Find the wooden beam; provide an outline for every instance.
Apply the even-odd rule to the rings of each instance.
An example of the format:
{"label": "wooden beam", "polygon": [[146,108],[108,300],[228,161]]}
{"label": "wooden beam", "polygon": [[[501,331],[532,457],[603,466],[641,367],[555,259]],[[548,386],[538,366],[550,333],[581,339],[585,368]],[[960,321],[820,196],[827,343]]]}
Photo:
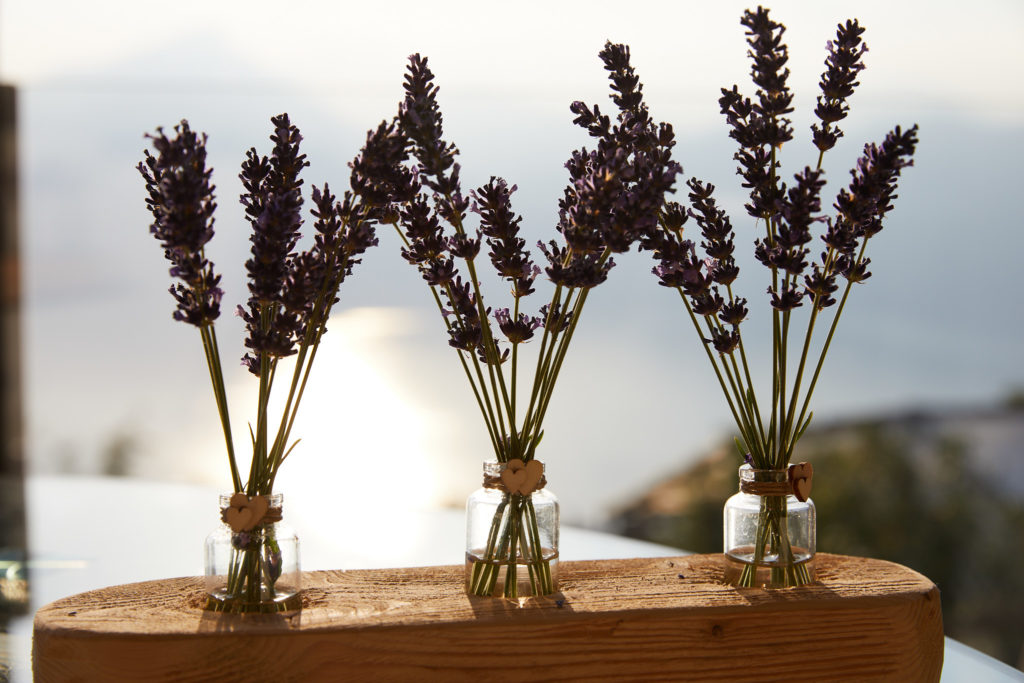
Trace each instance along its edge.
{"label": "wooden beam", "polygon": [[461,566],[402,569],[312,572],[305,574],[304,608],[291,615],[232,616],[201,611],[203,595],[201,579],[183,578],[119,586],[66,598],[38,610],[34,628],[33,668],[36,682],[71,680],[197,681],[201,680],[354,681],[621,681],[625,680],[778,681],[938,681],[943,659],[943,633],[938,589],[926,577],[899,565],[878,560],[819,554],[817,584],[786,590],[737,589],[722,584],[722,555],[561,563],[561,592],[549,598],[512,601],[466,596]]}

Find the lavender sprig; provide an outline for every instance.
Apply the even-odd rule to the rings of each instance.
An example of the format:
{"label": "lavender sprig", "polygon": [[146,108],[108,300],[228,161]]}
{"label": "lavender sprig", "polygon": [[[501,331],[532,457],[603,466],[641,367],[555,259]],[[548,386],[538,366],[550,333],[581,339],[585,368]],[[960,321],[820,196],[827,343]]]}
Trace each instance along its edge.
{"label": "lavender sprig", "polygon": [[[900,171],[911,164],[917,141],[917,125],[906,131],[896,127],[880,145],[868,144],[852,175],[850,186],[837,194],[833,217],[822,216],[820,195],[825,184],[821,157],[842,133],[836,125],[848,115],[847,100],[856,86],[866,48],[860,40],[864,31],[855,19],[839,25],[835,42],[830,43],[816,112],[823,126],[813,126],[813,140],[818,152],[818,163],[793,176],[791,187],[779,180],[777,149],[792,138],[787,46],[781,41],[785,29],[762,7],[744,13],[740,23],[747,29],[752,80],[757,88],[753,101],[740,94],[738,86],[723,90],[719,104],[739,148],[735,155],[743,186],[751,191],[746,213],[765,224],[763,236],[755,239],[755,258],[772,273],[767,295],[773,312],[771,413],[766,422],[759,408],[744,348],[741,324],[748,316],[747,301],[732,291],[739,270],[733,257],[733,226],[713,198],[714,187],[695,178],[689,181],[691,210],[669,202],[662,210],[659,229],[644,237],[642,244],[658,261],[653,271],[663,286],[677,288],[701,337],[741,434],[741,447],[758,468],[779,468],[789,461],[795,444],[810,422],[809,403],[851,286],[870,277],[865,250],[867,241],[881,230],[883,218],[891,210]],[[839,276],[848,280],[805,392],[801,391],[817,317],[836,304]],[[792,316],[806,299],[810,302],[807,329],[794,373],[789,366],[789,334]],[[826,224],[821,238],[825,247],[816,263],[809,262],[814,225]],[[682,235],[687,218],[693,218],[702,232],[700,248]]]}
{"label": "lavender sprig", "polygon": [[[486,242],[491,250],[488,254],[496,272],[511,283],[513,298],[519,299],[534,292],[533,284],[540,271],[533,262],[530,253],[525,247],[525,240],[519,236],[519,225],[523,218],[514,214],[511,209],[510,197],[517,189],[515,185],[509,187],[503,179],[492,177],[488,184],[471,193],[473,200],[471,210],[480,215],[480,231],[487,238]],[[463,249],[457,255],[465,259],[472,259],[475,255]],[[479,245],[478,239],[474,244]]]}
{"label": "lavender sprig", "polygon": [[145,202],[154,219],[150,231],[165,249],[165,257],[171,262],[170,275],[182,282],[169,290],[177,303],[174,319],[199,327],[209,326],[219,317],[222,294],[219,275],[214,273],[212,264],[205,256],[205,246],[213,236],[214,212],[216,208],[210,169],[206,168],[206,136],[197,134],[191,130],[187,121],[182,121],[175,129],[176,136],[170,138],[158,127],[156,135],[147,135],[158,155],[145,151],[145,160],[136,166],[144,179],[149,196]]}
{"label": "lavender sprig", "polygon": [[[205,163],[205,135],[196,136],[184,120],[171,140],[160,130],[152,137],[157,156],[149,154],[139,167],[150,195],[147,204],[154,216],[153,234],[160,239],[172,264],[172,276],[184,280],[174,292],[180,305],[175,317],[200,328],[228,451],[235,492],[245,490],[248,495],[270,494],[280,465],[294,447],[289,438],[319,344],[340,287],[366,249],[376,244],[374,224],[394,211],[392,204],[405,177],[387,174],[405,159],[405,138],[386,126],[369,132],[366,145],[352,163],[352,191],[339,200],[326,184],[312,189],[314,237],[309,249],[297,251],[303,201],[299,173],[308,163],[299,150],[301,134],[284,113],[272,118],[274,147],[270,157],[260,156],[254,148],[248,152],[240,175],[245,191],[241,198],[252,232],[251,256],[247,262],[250,298],[245,308],[238,308],[248,330],[244,363],[259,379],[258,409],[248,481],[242,482],[235,460],[220,355],[214,331],[220,297],[219,278],[203,255],[203,246],[213,237],[213,190]],[[268,406],[279,359],[295,355],[295,364],[278,430],[271,436]]]}
{"label": "lavender sprig", "polygon": [[849,108],[846,101],[853,93],[855,87],[860,84],[856,79],[860,71],[864,70],[863,57],[868,47],[862,43],[861,36],[864,32],[856,20],[849,20],[844,24],[840,24],[837,29],[836,40],[827,43],[828,56],[825,61],[827,69],[821,76],[820,87],[823,94],[818,97],[815,114],[824,124],[820,127],[816,124],[812,124],[813,140],[820,152],[819,157],[833,147],[844,132],[834,124],[846,118]]}
{"label": "lavender sprig", "polygon": [[[818,292],[810,285],[817,284],[814,280],[807,282],[807,295],[816,301],[799,367],[802,373],[810,340],[814,317],[821,308],[825,307],[830,294],[835,291],[834,272],[840,272],[848,281],[820,353],[798,417],[793,421],[796,392],[789,410],[790,421],[788,426],[789,434],[794,425],[802,425],[788,447],[790,454],[796,441],[810,423],[809,404],[839,320],[853,284],[866,280],[871,274],[865,271],[870,260],[864,256],[868,240],[882,229],[882,218],[893,208],[891,202],[895,199],[898,180],[902,169],[913,165],[913,156],[916,150],[918,125],[904,131],[898,125],[885,138],[881,145],[865,144],[864,153],[851,173],[853,179],[848,190],[841,191],[834,206],[839,213],[838,220],[853,225],[852,231],[861,240],[855,257],[846,252],[837,259],[831,271],[820,270],[834,279],[828,280],[824,292]],[[840,206],[859,206],[857,223]],[[826,303],[819,303],[823,297]]]}
{"label": "lavender sprig", "polygon": [[156,157],[145,150],[145,159],[136,166],[144,180],[148,194],[146,204],[154,219],[149,232],[160,241],[171,264],[170,275],[182,281],[169,289],[177,304],[173,318],[199,328],[218,412],[224,435],[234,490],[239,492],[242,486],[234,450],[226,392],[214,324],[220,313],[220,303],[223,293],[219,286],[221,276],[214,274],[212,262],[205,257],[205,245],[213,238],[214,213],[216,205],[211,182],[212,170],[206,167],[206,135],[193,132],[186,120],[175,127],[175,136],[169,139],[160,127],[154,135],[147,135],[157,153]]}
{"label": "lavender sprig", "polygon": [[[754,240],[754,257],[769,270],[771,280],[766,292],[772,311],[772,381],[768,415],[761,411],[747,359],[741,325],[748,314],[747,301],[732,290],[739,271],[732,256],[734,231],[727,215],[715,204],[714,187],[695,178],[689,181],[691,210],[685,211],[676,203],[665,204],[658,231],[643,238],[642,247],[653,251],[658,264],[653,270],[661,285],[677,289],[720,384],[740,435],[736,442],[746,463],[756,469],[781,470],[789,464],[795,446],[814,417],[808,406],[852,285],[870,278],[865,250],[868,240],[881,230],[884,217],[891,210],[900,171],[911,164],[917,141],[917,125],[905,132],[896,127],[880,145],[868,144],[852,175],[850,186],[839,193],[834,204],[835,216],[822,217],[820,195],[825,183],[821,167],[823,156],[843,134],[836,124],[846,118],[849,98],[863,69],[862,29],[854,19],[838,26],[836,42],[830,44],[815,114],[823,124],[812,126],[812,140],[818,152],[817,164],[794,175],[791,187],[780,181],[778,149],[791,139],[788,51],[782,39],[785,28],[770,18],[768,10],[760,7],[743,15],[752,62],[751,77],[757,89],[754,100],[741,95],[738,86],[722,90],[719,106],[739,147],[734,155],[743,186],[751,192],[746,212],[764,227],[762,235]],[[801,585],[811,580],[806,565],[796,563],[786,527],[786,499],[761,499],[752,562],[745,564],[737,583],[742,586],[755,586],[758,563],[764,562],[769,547],[779,561],[771,567],[772,584]],[[838,276],[847,280],[806,390],[803,384],[817,318],[835,305]],[[805,298],[810,300],[803,343],[794,369],[790,364],[789,329]],[[703,257],[692,241],[683,238],[683,224],[691,216],[701,229]],[[820,261],[808,262],[815,223],[825,222]]]}
{"label": "lavender sprig", "polygon": [[[396,118],[417,166],[403,166],[411,193],[401,201],[396,228],[403,242],[402,256],[419,270],[434,296],[482,414],[498,461],[531,460],[543,436],[543,422],[558,376],[590,290],[602,283],[615,263],[612,254],[627,251],[657,223],[659,211],[681,168],[670,157],[675,138],[669,125],[652,122],[625,45],[606,44],[600,55],[611,81],[612,99],[619,112],[614,119],[577,101],[570,106],[578,124],[597,140],[594,150],[576,150],[566,164],[570,180],[559,203],[557,230],[562,239],[538,244],[546,264],[536,265],[520,233],[521,217],[513,212],[510,200],[517,187],[498,177],[463,195],[456,146],[443,138],[443,121],[437,101],[438,90],[426,59],[413,54],[405,79],[405,96]],[[486,305],[476,270],[482,240],[495,273],[510,285],[511,305],[493,310]],[[520,401],[519,347],[541,337],[528,401]],[[535,291],[536,279],[542,271],[555,286],[550,300],[534,316],[521,310],[524,300]],[[497,574],[494,565],[474,570],[471,591],[488,595]],[[520,521],[501,531],[513,568]],[[469,212],[480,217],[477,230],[466,223]],[[506,579],[506,596],[515,591],[515,579]],[[546,585],[542,567],[537,579],[542,587]],[[494,325],[506,341],[496,339]],[[530,521],[523,527],[529,537]]]}
{"label": "lavender sprig", "polygon": [[252,257],[245,263],[249,278],[250,297],[247,309],[238,308],[238,312],[245,322],[248,334],[245,344],[252,351],[243,358],[243,362],[254,375],[266,374],[270,360],[292,355],[300,325],[301,305],[308,293],[297,291],[296,296],[286,297],[285,292],[296,286],[304,287],[305,278],[292,252],[300,236],[302,201],[300,171],[308,165],[305,155],[298,153],[302,135],[290,122],[286,113],[271,119],[275,129],[271,139],[275,144],[271,157],[260,157],[255,148],[250,149],[239,176],[246,191],[240,198],[251,226]]}

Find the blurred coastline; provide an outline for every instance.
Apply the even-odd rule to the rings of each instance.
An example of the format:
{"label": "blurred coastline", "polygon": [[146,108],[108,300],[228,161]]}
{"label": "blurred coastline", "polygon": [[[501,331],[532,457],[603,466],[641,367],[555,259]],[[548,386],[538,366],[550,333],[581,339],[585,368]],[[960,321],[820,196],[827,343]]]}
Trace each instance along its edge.
{"label": "blurred coastline", "polygon": [[[813,463],[816,484],[812,493],[818,512],[818,551],[887,559],[911,567],[933,580],[941,589],[945,634],[1024,670],[1024,579],[1018,569],[1024,559],[1024,546],[1019,542],[1024,524],[1024,469],[1021,464],[1024,435],[1024,393],[1015,393],[1000,404],[933,411],[915,410],[834,422],[810,429],[798,446],[796,459]],[[724,500],[736,491],[738,458],[733,446],[722,446],[700,461],[663,480],[644,495],[618,511],[608,529],[627,536],[684,547],[697,552],[721,552],[721,517]]]}

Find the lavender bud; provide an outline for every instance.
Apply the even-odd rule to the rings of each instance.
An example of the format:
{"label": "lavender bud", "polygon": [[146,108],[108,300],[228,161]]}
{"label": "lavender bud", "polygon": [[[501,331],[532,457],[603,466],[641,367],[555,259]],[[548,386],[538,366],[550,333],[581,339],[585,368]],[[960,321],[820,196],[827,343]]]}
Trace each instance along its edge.
{"label": "lavender bud", "polygon": [[724,356],[733,353],[740,341],[739,333],[735,329],[731,330],[724,330],[716,328],[711,330],[712,340],[704,340],[711,342],[719,354]]}
{"label": "lavender bud", "polygon": [[804,280],[807,296],[812,299],[816,308],[821,310],[834,304],[837,301],[830,295],[836,291],[838,287],[835,282],[835,275],[831,274],[826,276],[818,265],[814,264],[812,275],[805,276]]}
{"label": "lavender bud", "polygon": [[541,326],[542,320],[537,317],[531,317],[522,313],[518,314],[518,319],[512,320],[509,309],[505,308],[495,310],[495,319],[498,323],[499,327],[510,343],[516,344],[528,341],[534,336],[534,330]]}
{"label": "lavender bud", "polygon": [[795,284],[785,285],[780,285],[780,290],[778,293],[770,286],[767,291],[771,299],[771,306],[776,310],[782,312],[790,311],[802,305],[802,294]]}
{"label": "lavender bud", "polygon": [[568,307],[568,301],[562,303],[559,307],[552,308],[551,304],[545,304],[539,310],[539,317],[542,322],[543,327],[554,334],[558,334],[568,328],[572,321],[572,312]]}
{"label": "lavender bud", "polygon": [[481,239],[479,233],[474,237],[464,234],[458,234],[448,238],[448,250],[453,256],[469,260],[475,259],[480,250],[481,244]]}
{"label": "lavender bud", "polygon": [[271,550],[270,545],[266,545],[264,551],[264,556],[268,575],[271,583],[276,582],[281,575],[283,567],[282,558],[282,553],[278,550]]}
{"label": "lavender bud", "polygon": [[253,540],[252,536],[246,532],[241,532],[232,535],[231,541],[232,547],[238,550],[244,550],[250,547]]}
{"label": "lavender bud", "polygon": [[724,304],[719,314],[719,319],[726,324],[737,326],[744,320],[748,314],[748,310],[746,307],[747,300],[743,298],[739,298]]}
{"label": "lavender bud", "polygon": [[712,290],[692,298],[692,303],[693,311],[696,315],[709,316],[715,315],[722,310],[725,302],[716,290]]}

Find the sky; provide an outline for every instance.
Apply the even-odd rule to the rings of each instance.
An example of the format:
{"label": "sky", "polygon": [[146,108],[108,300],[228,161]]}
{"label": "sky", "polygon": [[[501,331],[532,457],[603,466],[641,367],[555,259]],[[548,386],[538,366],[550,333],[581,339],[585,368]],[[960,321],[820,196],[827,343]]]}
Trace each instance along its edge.
{"label": "sky", "polygon": [[[551,237],[569,153],[589,140],[571,125],[570,101],[607,103],[607,82],[596,55],[606,39],[628,43],[653,115],[674,125],[684,172],[714,182],[739,227],[744,200],[731,157],[734,149],[717,109],[718,88],[738,83],[750,93],[740,2],[584,2],[448,3],[202,2],[153,3],[4,0],[0,2],[0,80],[19,87],[27,450],[37,471],[96,468],[118,438],[132,445],[134,471],[147,477],[209,482],[228,481],[197,334],[171,321],[166,264],[148,232],[142,182],[134,168],[145,146],[144,133],[185,119],[207,134],[220,207],[211,255],[223,273],[229,307],[245,297],[242,265],[248,248],[236,170],[249,146],[268,152],[269,117],[286,110],[304,133],[308,183],[342,185],[367,130],[395,111],[408,54],[426,54],[438,81],[448,137],[458,145],[467,187],[499,174],[520,187],[513,200],[530,241]],[[842,141],[826,160],[829,195],[840,189],[864,142],[881,139],[894,124],[922,126],[916,166],[904,173],[895,212],[871,254],[874,277],[854,294],[837,335],[813,407],[822,422],[914,405],[937,406],[990,402],[1023,385],[1024,306],[1017,273],[1024,240],[1015,198],[1024,143],[1024,6],[1018,2],[790,2],[772,3],[772,15],[787,26],[797,137],[782,153],[790,174],[811,161],[808,126],[827,41],[840,21],[857,16],[870,49]],[[416,504],[458,503],[476,483],[487,437],[424,284],[398,255],[395,235],[381,235],[381,243],[347,284],[300,418],[301,448],[282,471],[281,485],[330,493],[341,482],[378,482]],[[590,300],[549,415],[544,458],[567,520],[597,524],[608,511],[729,435],[728,412],[683,311],[650,274],[649,256],[629,254]],[[740,281],[754,309],[751,330],[764,329],[763,275],[747,255]],[[239,367],[228,377],[240,439],[256,389]],[[226,356],[241,355],[241,325],[227,316],[218,328]],[[756,364],[771,350],[763,343],[751,353]],[[742,252],[750,231],[736,238]]]}

